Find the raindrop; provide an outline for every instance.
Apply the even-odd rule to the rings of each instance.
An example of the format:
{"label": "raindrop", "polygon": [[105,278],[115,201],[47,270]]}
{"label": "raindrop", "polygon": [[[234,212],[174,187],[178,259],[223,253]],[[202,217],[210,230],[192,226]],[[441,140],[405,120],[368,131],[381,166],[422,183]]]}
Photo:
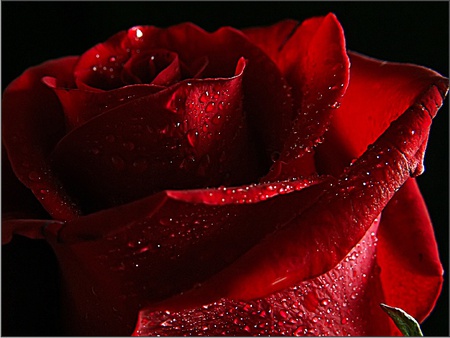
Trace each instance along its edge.
{"label": "raindrop", "polygon": [[216,124],[216,125],[220,123],[221,119],[221,115],[220,114],[216,114],[212,119],[212,123]]}
{"label": "raindrop", "polygon": [[31,171],[28,176],[29,179],[33,181],[40,181],[42,179],[40,175],[38,175],[40,174],[34,171]]}
{"label": "raindrop", "polygon": [[205,103],[209,101],[209,93],[210,92],[206,91],[200,96],[200,102]]}
{"label": "raindrop", "polygon": [[189,143],[192,147],[196,147],[198,143],[198,138],[199,134],[197,130],[193,129],[190,129],[187,134],[187,138]]}
{"label": "raindrop", "polygon": [[213,111],[215,107],[215,103],[213,102],[209,102],[206,107],[205,110],[208,114],[209,113]]}

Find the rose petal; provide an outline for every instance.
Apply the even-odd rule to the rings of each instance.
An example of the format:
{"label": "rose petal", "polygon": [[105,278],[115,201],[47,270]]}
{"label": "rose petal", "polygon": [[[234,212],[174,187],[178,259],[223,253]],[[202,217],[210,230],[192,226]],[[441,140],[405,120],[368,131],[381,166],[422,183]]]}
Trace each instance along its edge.
{"label": "rose petal", "polygon": [[129,84],[142,83],[149,83],[161,86],[169,86],[181,80],[180,65],[178,56],[172,52],[164,50],[151,50],[153,51],[140,52],[129,59],[124,65],[122,73],[122,80],[129,79],[128,81],[123,82]]}
{"label": "rose petal", "polygon": [[73,81],[71,72],[77,60],[75,56],[46,62],[38,66],[30,68],[8,86],[4,92],[2,104],[2,134],[4,144],[14,172],[22,183],[29,188],[48,212],[56,219],[62,220],[74,218],[79,212],[78,208],[66,193],[50,168],[47,159],[50,152],[58,140],[63,136],[65,131],[64,122],[64,115],[56,96],[41,81],[42,76],[58,76],[63,83],[70,85]]}
{"label": "rose petal", "polygon": [[65,88],[58,85],[58,79],[51,77],[44,77],[43,81],[48,87],[52,88],[58,97],[63,108],[66,124],[66,128],[67,132],[82,125],[94,117],[125,103],[147,95],[153,94],[163,89],[164,87],[152,85],[142,85],[126,86],[115,90],[95,92],[95,91]]}
{"label": "rose petal", "polygon": [[270,295],[266,297],[244,302],[237,299],[223,298],[196,308],[187,308],[178,312],[141,310],[133,336],[196,336],[200,335],[215,336],[290,336],[317,335],[340,336],[349,335],[358,336],[398,334],[398,331],[386,316],[380,310],[379,303],[384,301],[376,258],[377,232],[378,222],[375,222],[360,242],[348,254],[345,259],[327,273]]}
{"label": "rose petal", "polygon": [[[242,59],[238,64],[235,77],[219,79],[184,81],[169,89],[123,104],[96,117],[68,134],[59,142],[51,156],[54,168],[73,195],[82,199],[85,212],[89,212],[131,201],[165,189],[183,189],[225,185],[234,185],[255,181],[258,174],[253,149],[249,149],[248,137],[241,103],[242,90],[241,86],[245,63]],[[75,164],[73,158],[78,158]]]}
{"label": "rose petal", "polygon": [[123,65],[130,57],[130,51],[123,48],[122,41],[126,36],[126,32],[123,31],[116,34],[103,43],[100,43],[84,53],[79,59],[74,70],[74,75],[77,88],[82,89],[101,91],[118,88],[124,85],[121,80],[121,76]]}
{"label": "rose petal", "polygon": [[[448,80],[432,70],[415,65],[392,63],[373,59],[354,53],[350,53],[351,63],[351,81],[340,108],[336,112],[324,143],[317,148],[316,161],[320,172],[336,174],[340,172],[353,160],[361,155],[389,126],[396,119],[405,111],[414,104],[420,104],[423,99],[435,100],[434,96],[426,97],[428,91],[431,86],[436,85],[443,96],[447,92]],[[434,112],[441,99],[437,98],[436,103],[430,102],[425,105]],[[407,143],[409,135],[405,134],[403,138]],[[412,134],[417,131],[411,129]]]}
{"label": "rose petal", "polygon": [[441,289],[443,281],[443,271],[439,256],[431,222],[426,207],[415,180],[410,178],[396,194],[384,210],[379,233],[380,240],[379,245],[378,264],[382,267],[380,275],[387,304],[401,308],[420,322],[424,320],[433,308]]}
{"label": "rose petal", "polygon": [[143,50],[157,48],[169,49],[177,53],[182,60],[189,66],[204,56],[208,56],[208,64],[203,73],[204,78],[212,77],[214,78],[228,76],[234,69],[235,61],[242,57],[249,60],[244,81],[244,110],[252,127],[256,144],[262,146],[261,161],[268,166],[272,152],[280,150],[292,118],[292,102],[287,84],[282,77],[279,70],[269,57],[253,44],[239,31],[229,27],[224,27],[213,33],[208,33],[189,22],[164,29],[157,28],[152,26],[139,26],[128,31],[129,36],[127,48]]}
{"label": "rose petal", "polygon": [[[414,105],[396,120],[391,125],[368,151],[363,154],[317,202],[299,216],[292,220],[289,225],[265,238],[231,265],[224,269],[197,288],[166,301],[155,309],[176,309],[194,307],[212,302],[223,297],[235,299],[250,299],[264,296],[304,280],[323,274],[337,264],[366,233],[370,225],[395,193],[420,166],[423,160],[423,144],[427,140],[431,121],[442,103],[443,95],[434,85],[420,99],[418,104]],[[404,142],[404,134],[410,134],[408,142]]]}
{"label": "rose petal", "polygon": [[[274,59],[289,83],[295,90],[292,93],[294,101],[299,109],[291,131],[278,158],[271,171],[263,180],[271,181],[278,178],[297,177],[304,175],[309,175],[314,171],[313,158],[310,153],[313,147],[322,141],[323,135],[329,127],[332,113],[335,108],[339,107],[340,101],[347,88],[349,77],[349,61],[346,53],[344,33],[337,19],[332,13],[324,17],[314,18],[305,21],[300,25],[294,25],[293,20],[285,21],[267,28],[249,30],[244,32]],[[268,34],[276,40],[268,39],[264,34]]]}
{"label": "rose petal", "polygon": [[163,299],[194,286],[229,264],[269,233],[282,226],[316,200],[326,186],[321,179],[286,182],[226,189],[214,189],[194,191],[169,191],[129,204],[85,216],[64,225],[50,225],[45,229],[48,237],[61,261],[69,293],[73,295],[76,308],[82,305],[83,311],[72,310],[71,319],[76,333],[98,332],[98,334],[126,334],[131,332],[139,309],[147,302]]}
{"label": "rose petal", "polygon": [[48,214],[38,201],[31,191],[27,188],[18,180],[13,171],[5,150],[2,143],[1,183],[1,193],[3,197],[2,202],[2,220],[17,218],[49,218]]}

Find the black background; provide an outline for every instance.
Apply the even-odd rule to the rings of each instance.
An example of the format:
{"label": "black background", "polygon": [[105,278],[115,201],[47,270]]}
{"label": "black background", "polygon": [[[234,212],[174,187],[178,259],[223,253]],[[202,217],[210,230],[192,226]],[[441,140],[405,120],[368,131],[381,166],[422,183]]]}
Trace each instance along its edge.
{"label": "black background", "polygon": [[[226,24],[239,28],[269,25],[286,18],[301,20],[334,11],[344,28],[348,49],[389,61],[408,62],[427,66],[448,77],[449,37],[449,2],[114,2],[8,2],[2,1],[2,89],[27,68],[50,59],[70,55],[79,55],[95,44],[104,40],[119,31],[138,25],[153,25],[164,27],[190,20],[210,32]],[[25,239],[17,239],[2,249],[2,292],[5,300],[2,305],[2,335],[43,335],[60,334],[54,324],[58,309],[50,293],[57,285],[42,278],[45,274],[52,276],[55,264],[53,256],[43,243],[30,242]],[[426,170],[418,181],[428,206],[435,229],[442,261],[446,271],[444,289],[435,310],[422,326],[425,336],[435,335],[448,336],[448,260],[449,224],[448,175],[448,100],[434,121],[432,128],[425,162]],[[16,250],[24,246],[35,247],[35,251]],[[37,310],[33,301],[44,304],[44,309]]]}

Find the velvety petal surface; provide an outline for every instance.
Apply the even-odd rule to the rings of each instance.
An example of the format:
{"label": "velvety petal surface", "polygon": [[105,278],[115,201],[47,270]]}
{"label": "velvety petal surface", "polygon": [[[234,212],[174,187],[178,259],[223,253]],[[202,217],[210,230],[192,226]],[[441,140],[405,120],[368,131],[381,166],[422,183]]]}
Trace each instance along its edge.
{"label": "velvety petal surface", "polygon": [[[318,147],[316,159],[319,172],[338,174],[352,161],[360,156],[389,126],[396,119],[410,107],[414,105],[423,105],[433,113],[442,104],[441,95],[447,94],[448,80],[432,70],[417,65],[393,63],[377,60],[355,53],[350,53],[351,65],[351,79],[350,84],[340,107],[336,112],[324,143]],[[403,142],[409,142],[410,134],[403,133]],[[412,136],[416,132],[428,132],[425,130],[410,130]],[[431,89],[434,85],[441,94]]]}
{"label": "velvety petal surface", "polygon": [[105,112],[130,101],[148,95],[153,94],[163,89],[163,87],[151,85],[141,85],[127,86],[108,91],[96,91],[66,88],[60,85],[57,78],[49,77],[44,77],[43,82],[48,86],[54,90],[59,99],[64,111],[67,132],[82,125],[91,119]]}
{"label": "velvety petal surface", "polygon": [[[323,17],[313,18],[305,21],[301,24],[294,25],[294,21],[284,21],[273,26],[259,29],[252,29],[244,31],[250,39],[260,46],[275,61],[291,87],[296,111],[295,119],[287,137],[281,139],[285,140],[283,149],[275,162],[271,172],[263,179],[272,180],[279,178],[294,177],[311,174],[315,169],[313,163],[312,150],[322,139],[330,124],[331,116],[334,109],[339,107],[341,99],[347,88],[349,79],[349,63],[346,51],[344,34],[341,26],[333,13]],[[266,34],[272,38],[268,39]]]}
{"label": "velvety petal surface", "polygon": [[379,244],[377,261],[381,268],[380,276],[387,304],[403,309],[420,322],[425,319],[433,308],[441,289],[444,271],[439,259],[439,255],[433,229],[425,203],[415,180],[410,178],[396,194],[384,210],[379,231]]}
{"label": "velvety petal surface", "polygon": [[[247,125],[242,109],[242,81],[245,71],[245,62],[242,58],[237,64],[236,75],[230,78],[184,81],[166,90],[125,103],[96,117],[68,134],[59,142],[51,156],[53,166],[71,193],[83,200],[84,212],[90,212],[132,201],[166,189],[185,189],[224,185],[236,185],[254,181],[258,174],[258,163],[248,140]],[[74,164],[73,157],[78,159]]]}
{"label": "velvety petal surface", "polygon": [[224,27],[210,34],[189,22],[164,29],[157,28],[152,26],[138,26],[128,31],[129,38],[126,42],[128,48],[144,50],[157,47],[169,49],[177,53],[180,59],[184,61],[189,66],[207,56],[208,63],[202,74],[203,78],[228,76],[234,69],[236,60],[243,57],[249,61],[244,81],[244,99],[243,106],[253,130],[253,138],[256,143],[262,145],[261,156],[263,162],[270,164],[270,157],[273,151],[279,151],[283,145],[283,136],[292,118],[292,104],[289,87],[283,78],[278,68],[269,57],[244,36],[241,32],[230,27]]}
{"label": "velvety petal surface", "polygon": [[[422,164],[423,156],[422,145],[426,142],[432,118],[442,103],[443,95],[436,87],[431,87],[419,104],[413,105],[390,126],[368,151],[364,153],[313,205],[291,221],[289,225],[266,237],[234,263],[218,273],[199,287],[155,306],[151,309],[172,310],[195,307],[213,302],[221,298],[241,299],[251,299],[261,297],[302,281],[322,274],[328,271],[347,255],[368,230],[370,225],[383,209],[395,193]],[[409,134],[408,142],[404,142],[404,134]]]}
{"label": "velvety petal surface", "polygon": [[346,257],[327,273],[264,297],[246,301],[235,299],[223,298],[196,308],[188,308],[178,311],[156,311],[142,310],[133,335],[138,336],[245,336],[317,336],[321,335],[336,336],[352,335],[357,336],[398,334],[398,331],[387,316],[380,310],[379,303],[384,301],[379,275],[380,271],[376,263],[377,251],[377,235],[378,219],[370,228],[362,240],[350,251]]}
{"label": "velvety petal surface", "polygon": [[191,288],[230,264],[268,234],[283,226],[309,206],[321,195],[328,184],[320,179],[311,178],[307,180],[228,188],[184,191],[167,191],[135,202],[82,217],[64,225],[52,224],[46,227],[45,231],[60,260],[69,296],[69,316],[74,334],[131,334],[139,310],[147,303],[161,300]]}
{"label": "velvety petal surface", "polygon": [[8,86],[3,94],[2,107],[2,138],[12,167],[19,180],[30,189],[47,211],[56,219],[64,220],[73,218],[79,213],[79,209],[73,200],[69,197],[57,178],[52,171],[48,162],[48,156],[57,142],[65,134],[64,117],[62,109],[55,94],[41,82],[43,76],[57,76],[65,83],[73,83],[71,73],[78,58],[74,56],[46,62],[38,66],[30,68]]}

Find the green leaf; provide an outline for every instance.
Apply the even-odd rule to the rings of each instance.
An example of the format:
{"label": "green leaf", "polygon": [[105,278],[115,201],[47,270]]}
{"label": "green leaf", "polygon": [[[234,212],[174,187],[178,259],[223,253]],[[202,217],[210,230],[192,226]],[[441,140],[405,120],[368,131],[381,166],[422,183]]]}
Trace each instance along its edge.
{"label": "green leaf", "polygon": [[410,315],[403,310],[399,308],[392,307],[382,303],[380,305],[383,310],[391,317],[396,325],[404,336],[423,336],[419,323]]}

